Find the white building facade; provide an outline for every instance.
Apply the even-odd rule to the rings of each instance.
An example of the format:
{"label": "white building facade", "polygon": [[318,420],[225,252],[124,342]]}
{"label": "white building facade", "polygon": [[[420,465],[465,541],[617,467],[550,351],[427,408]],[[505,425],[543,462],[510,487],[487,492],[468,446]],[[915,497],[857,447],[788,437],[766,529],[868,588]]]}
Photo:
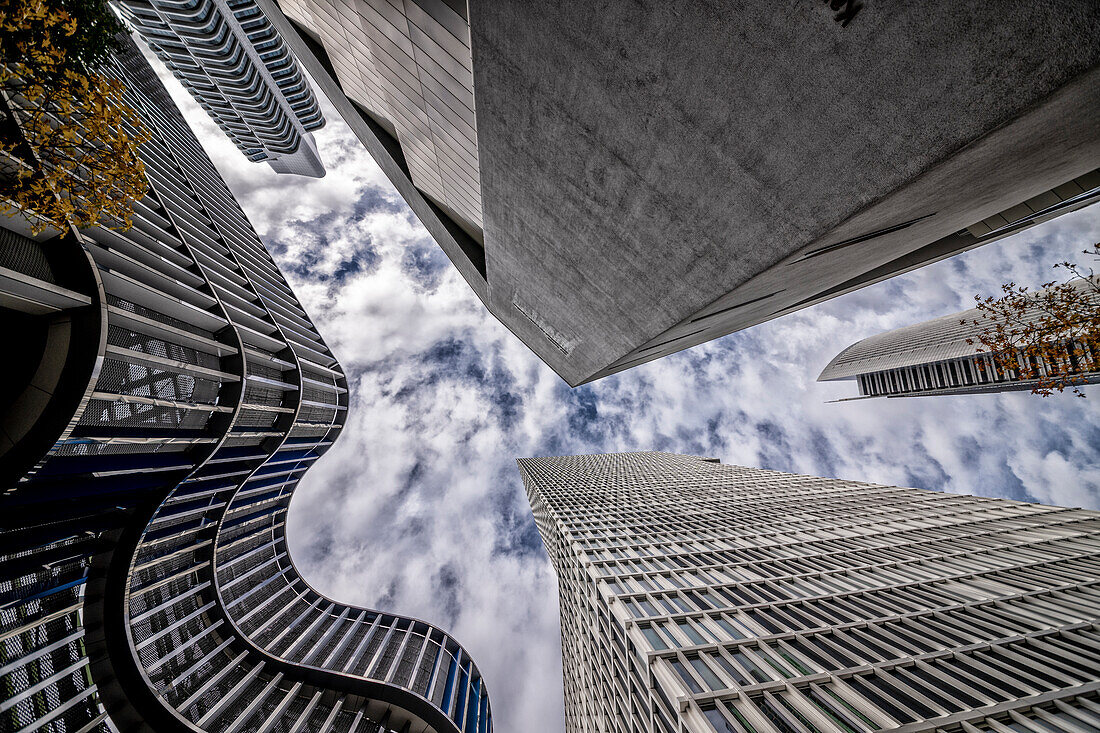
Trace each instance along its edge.
{"label": "white building facade", "polygon": [[325,171],[312,134],[325,123],[314,92],[280,35],[253,0],[119,0],[125,18],[189,92],[249,160],[267,163],[277,172],[323,178]]}
{"label": "white building facade", "polygon": [[[901,397],[1031,390],[1043,380],[1050,380],[1060,375],[1073,375],[1073,384],[1078,387],[1100,382],[1100,344],[1083,340],[1052,341],[1048,353],[1032,356],[1019,347],[1015,356],[1015,368],[1005,368],[1005,360],[994,360],[980,342],[979,336],[996,324],[988,315],[975,308],[875,335],[852,344],[831,360],[819,376],[818,381],[854,380],[859,385],[859,397]],[[1047,314],[1038,299],[1036,304],[1023,312],[1020,322],[1036,324]],[[1082,278],[1071,283],[1082,293],[1100,295],[1096,281]],[[1009,328],[1019,328],[1020,324],[1010,324]]]}
{"label": "white building facade", "polygon": [[559,577],[567,727],[568,731],[769,733],[897,731],[1080,731],[1100,728],[1100,513],[720,465],[714,460],[656,452],[519,460],[520,468],[541,535]]}

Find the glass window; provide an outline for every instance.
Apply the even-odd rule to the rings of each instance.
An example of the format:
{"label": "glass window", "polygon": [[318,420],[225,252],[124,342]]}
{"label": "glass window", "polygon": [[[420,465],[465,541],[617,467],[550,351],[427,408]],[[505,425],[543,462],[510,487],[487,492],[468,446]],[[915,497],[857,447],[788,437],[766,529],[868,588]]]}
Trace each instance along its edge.
{"label": "glass window", "polygon": [[655,629],[649,626],[640,627],[643,634],[651,646],[655,650],[664,650],[668,648]]}
{"label": "glass window", "polygon": [[736,682],[741,685],[746,685],[751,684],[748,678],[738,669],[720,654],[713,658],[721,668]]}
{"label": "glass window", "polygon": [[682,663],[677,658],[668,660],[692,693],[698,694],[703,692],[702,688]]}
{"label": "glass window", "polygon": [[718,733],[737,733],[733,727],[717,709],[713,708],[703,710],[705,716],[712,727]]}
{"label": "glass window", "polygon": [[689,658],[691,664],[699,675],[710,688],[712,690],[720,690],[725,688],[725,686],[718,677],[706,664],[703,660],[697,657]]}
{"label": "glass window", "polygon": [[747,638],[743,632],[736,626],[724,617],[713,619],[732,639],[743,639]]}
{"label": "glass window", "polygon": [[680,629],[691,642],[693,644],[699,645],[706,643],[705,639],[689,624],[687,620],[681,620],[676,623]]}
{"label": "glass window", "polygon": [[767,675],[743,653],[740,651],[729,651],[730,655],[735,659],[748,674],[758,682],[767,682],[773,679]]}

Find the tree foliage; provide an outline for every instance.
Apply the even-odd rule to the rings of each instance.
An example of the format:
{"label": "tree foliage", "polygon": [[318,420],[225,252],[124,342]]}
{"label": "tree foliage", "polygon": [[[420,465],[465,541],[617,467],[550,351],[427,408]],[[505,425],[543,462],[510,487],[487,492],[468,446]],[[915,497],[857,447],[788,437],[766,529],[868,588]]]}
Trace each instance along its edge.
{"label": "tree foliage", "polygon": [[50,226],[61,229],[68,224],[83,228],[100,222],[127,229],[132,221],[133,203],[146,195],[144,168],[137,155],[137,146],[149,138],[137,112],[124,104],[122,83],[98,72],[116,47],[116,33],[123,27],[102,0],[6,0],[0,11],[0,105],[4,123],[0,131],[0,210],[24,215],[36,232]]}
{"label": "tree foliage", "polygon": [[[966,340],[968,344],[979,345],[978,352],[988,353],[995,369],[1016,379],[1036,380],[1031,393],[1044,396],[1070,389],[1079,397],[1086,396],[1079,388],[1089,376],[1100,372],[1100,279],[1090,267],[1062,261],[1054,266],[1072,276],[1064,282],[1050,281],[1035,292],[1011,282],[1002,286],[1003,296],[982,298],[975,295],[980,318],[960,321],[964,325],[973,325],[982,329],[977,337]],[[1083,253],[1100,260],[1100,242]]]}

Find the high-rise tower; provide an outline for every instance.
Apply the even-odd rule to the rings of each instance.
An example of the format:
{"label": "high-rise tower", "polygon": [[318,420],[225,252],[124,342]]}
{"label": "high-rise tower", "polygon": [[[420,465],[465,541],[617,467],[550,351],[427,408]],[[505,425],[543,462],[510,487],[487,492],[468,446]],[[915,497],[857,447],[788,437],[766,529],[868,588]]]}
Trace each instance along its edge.
{"label": "high-rise tower", "polygon": [[[972,309],[875,335],[852,344],[831,360],[818,377],[818,381],[856,380],[860,397],[896,397],[956,394],[974,394],[1032,389],[1042,378],[1061,373],[1079,374],[1081,385],[1100,382],[1100,346],[1087,343],[1064,343],[1054,346],[1048,356],[1025,354],[1022,348],[1016,353],[1017,369],[1006,369],[986,353],[979,353],[978,336],[984,331],[983,323],[993,324],[979,309]],[[1022,314],[1021,320],[1034,319],[1040,312],[1038,307]],[[1079,280],[1076,287],[1093,289],[1085,280]]]}
{"label": "high-rise tower", "polygon": [[118,0],[128,21],[195,99],[249,160],[267,162],[274,171],[321,178],[325,173],[312,133],[325,123],[313,91],[286,45],[253,0]]}
{"label": "high-rise tower", "polygon": [[0,731],[127,732],[131,731],[487,733],[493,729],[488,697],[479,671],[463,648],[442,629],[418,620],[340,603],[315,592],[295,570],[285,536],[286,510],[300,478],[339,435],[347,407],[347,379],[156,76],[133,43],[126,39],[109,72],[127,86],[127,103],[140,113],[153,138],[139,150],[150,186],[127,231],[98,227],[35,237],[17,218],[0,222],[0,320],[9,339],[0,407]]}
{"label": "high-rise tower", "polygon": [[540,533],[559,578],[567,728],[571,732],[865,733],[871,731],[1080,731],[1100,728],[1100,512],[933,492],[719,465],[714,459],[658,453],[521,459],[519,463]]}
{"label": "high-rise tower", "polygon": [[904,6],[849,1],[836,22],[836,2],[744,3],[723,10],[703,1],[612,3],[581,13],[574,2],[427,0],[256,0],[321,89],[356,133],[487,308],[571,385],[590,381],[788,313],[992,241],[1100,198],[1100,129],[1093,113],[1100,99],[1100,5],[1090,0],[935,0]]}

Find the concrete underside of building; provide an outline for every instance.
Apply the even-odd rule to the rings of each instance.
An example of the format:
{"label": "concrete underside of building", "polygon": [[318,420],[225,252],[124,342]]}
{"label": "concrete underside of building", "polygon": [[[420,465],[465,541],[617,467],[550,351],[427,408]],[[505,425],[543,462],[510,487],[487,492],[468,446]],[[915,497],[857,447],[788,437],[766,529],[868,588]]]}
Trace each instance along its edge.
{"label": "concrete underside of building", "polygon": [[730,10],[701,2],[612,4],[591,12],[568,2],[527,3],[502,0],[470,3],[469,18],[484,236],[464,231],[417,191],[402,162],[401,145],[340,92],[318,41],[294,36],[291,23],[273,11],[273,21],[491,312],[570,384],[580,384],[813,304],[998,238],[1073,207],[1100,169],[1100,130],[1093,115],[1100,101],[1100,6],[1090,2],[933,2],[890,7],[869,1],[847,25],[837,22],[827,3],[751,4]]}

